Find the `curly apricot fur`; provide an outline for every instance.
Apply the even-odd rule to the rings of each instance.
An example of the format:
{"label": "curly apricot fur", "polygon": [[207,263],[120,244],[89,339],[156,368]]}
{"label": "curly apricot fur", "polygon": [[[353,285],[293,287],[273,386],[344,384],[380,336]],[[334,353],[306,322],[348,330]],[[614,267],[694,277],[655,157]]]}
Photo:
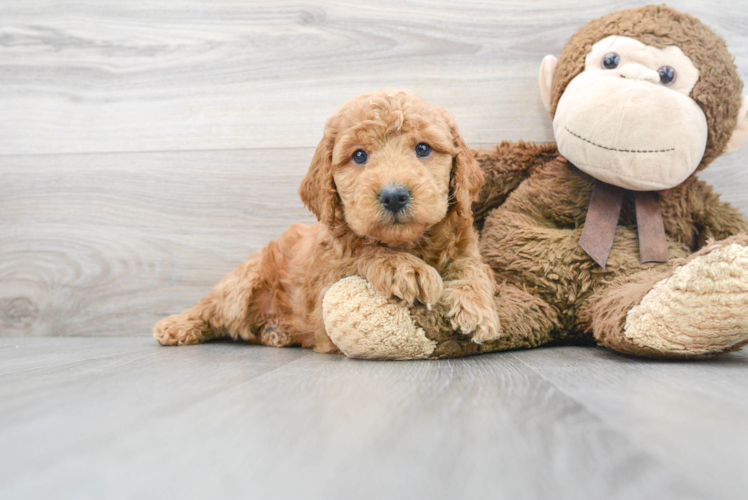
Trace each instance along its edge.
{"label": "curly apricot fur", "polygon": [[[328,288],[344,277],[358,275],[368,280],[382,295],[398,297],[408,304],[418,301],[429,306],[443,302],[455,326],[479,342],[496,338],[501,331],[493,299],[493,279],[479,257],[477,232],[473,229],[471,206],[483,184],[483,175],[450,115],[441,108],[432,106],[410,92],[385,89],[353,98],[328,120],[323,136],[300,188],[301,199],[320,221],[312,226],[295,224],[224,278],[208,296],[186,311],[156,323],[153,335],[163,344],[195,344],[220,335],[273,346],[300,345],[324,352],[338,351],[325,332],[322,316],[322,300]],[[378,202],[377,192],[393,183],[405,186],[411,194],[411,202],[400,214],[387,213]],[[366,165],[356,165],[350,156],[358,149],[365,149],[370,157]],[[413,150],[419,142],[427,142],[434,150],[426,157],[417,157]]]}

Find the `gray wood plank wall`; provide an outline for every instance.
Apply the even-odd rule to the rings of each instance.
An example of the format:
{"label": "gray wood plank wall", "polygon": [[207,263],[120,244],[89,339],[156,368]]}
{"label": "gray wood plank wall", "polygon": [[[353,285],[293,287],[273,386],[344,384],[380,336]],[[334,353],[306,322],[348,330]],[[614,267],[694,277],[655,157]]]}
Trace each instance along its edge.
{"label": "gray wood plank wall", "polygon": [[[312,221],[297,198],[296,189],[329,114],[352,95],[382,87],[407,87],[452,112],[471,146],[489,146],[505,139],[552,141],[550,123],[537,92],[537,68],[544,54],[558,54],[569,36],[586,21],[616,9],[648,3],[639,1],[499,1],[269,2],[132,0],[119,2],[27,0],[23,2],[0,1],[0,335],[45,336],[148,335],[154,320],[178,311],[203,295],[219,278],[294,221]],[[709,1],[683,0],[668,4],[701,18],[726,39],[745,80],[748,76],[748,3],[731,0]],[[748,216],[748,149],[720,159],[700,176],[715,184],[724,197]]]}

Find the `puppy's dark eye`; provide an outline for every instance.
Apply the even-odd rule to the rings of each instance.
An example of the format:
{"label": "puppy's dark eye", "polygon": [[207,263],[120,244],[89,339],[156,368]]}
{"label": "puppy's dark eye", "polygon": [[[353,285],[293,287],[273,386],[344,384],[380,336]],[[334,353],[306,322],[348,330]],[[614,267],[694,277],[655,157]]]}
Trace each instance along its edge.
{"label": "puppy's dark eye", "polygon": [[415,148],[415,152],[417,156],[423,158],[423,157],[427,157],[432,151],[432,149],[428,144],[424,143],[419,143]]}
{"label": "puppy's dark eye", "polygon": [[608,69],[614,69],[618,67],[620,63],[620,57],[616,52],[612,52],[605,55],[603,59],[602,64],[603,68]]}
{"label": "puppy's dark eye", "polygon": [[352,161],[357,164],[361,165],[366,163],[368,160],[368,154],[362,149],[358,149],[360,150],[355,151],[352,156]]}
{"label": "puppy's dark eye", "polygon": [[658,73],[662,84],[667,86],[672,84],[676,78],[676,73],[673,67],[668,66],[664,66],[658,69]]}

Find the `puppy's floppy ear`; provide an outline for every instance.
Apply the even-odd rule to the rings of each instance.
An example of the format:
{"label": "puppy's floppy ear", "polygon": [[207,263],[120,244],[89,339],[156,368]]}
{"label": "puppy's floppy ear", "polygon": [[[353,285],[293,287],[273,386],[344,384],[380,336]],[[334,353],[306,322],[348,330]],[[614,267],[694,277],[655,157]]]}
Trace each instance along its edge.
{"label": "puppy's floppy ear", "polygon": [[332,134],[327,130],[316,150],[307,173],[300,184],[299,194],[305,206],[316,215],[317,219],[332,229],[340,229],[344,223],[341,206],[341,201],[334,182],[332,168],[332,156],[334,141]]}
{"label": "puppy's floppy ear", "polygon": [[480,190],[484,183],[484,175],[477,162],[472,151],[467,145],[461,135],[453,118],[447,114],[450,129],[454,143],[458,151],[454,158],[450,182],[450,192],[453,198],[453,207],[461,217],[472,218],[472,204],[477,198]]}

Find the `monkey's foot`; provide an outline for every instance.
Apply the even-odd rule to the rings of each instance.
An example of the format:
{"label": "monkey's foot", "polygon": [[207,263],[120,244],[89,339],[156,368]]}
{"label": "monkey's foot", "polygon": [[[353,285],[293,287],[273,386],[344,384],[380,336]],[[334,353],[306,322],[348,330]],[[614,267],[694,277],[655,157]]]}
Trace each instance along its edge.
{"label": "monkey's foot", "polygon": [[631,342],[643,348],[650,348],[670,356],[701,356],[736,350],[748,343],[748,248],[745,237],[738,236],[711,245],[695,255],[682,266],[675,268],[671,276],[655,284],[638,305],[632,308],[627,314],[623,334]]}
{"label": "monkey's foot", "polygon": [[427,338],[424,331],[417,326],[407,307],[402,301],[387,298],[375,291],[372,285],[365,279],[354,276],[341,279],[327,291],[323,301],[323,314],[326,331],[334,344],[348,357],[367,359],[417,359],[428,358],[436,347],[436,342]]}

